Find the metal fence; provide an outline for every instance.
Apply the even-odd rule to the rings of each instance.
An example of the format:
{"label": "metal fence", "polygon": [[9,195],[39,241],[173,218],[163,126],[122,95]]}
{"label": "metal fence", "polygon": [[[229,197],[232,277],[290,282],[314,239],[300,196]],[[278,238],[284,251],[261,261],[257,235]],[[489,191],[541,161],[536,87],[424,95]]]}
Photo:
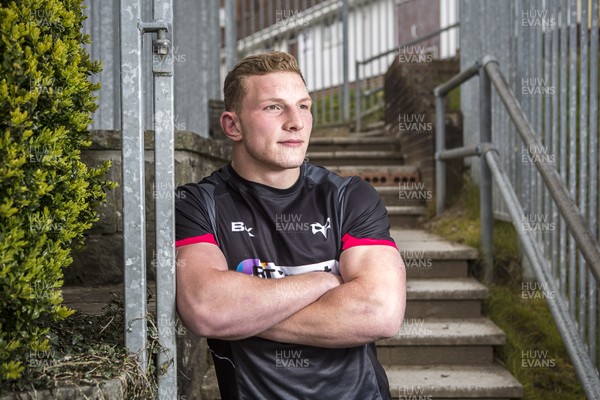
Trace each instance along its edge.
{"label": "metal fence", "polygon": [[[366,0],[284,1],[278,0],[256,1],[242,0],[237,3],[238,38],[236,58],[242,58],[246,55],[268,50],[280,50],[289,52],[297,58],[305,77],[307,87],[314,101],[313,112],[315,125],[329,125],[349,122],[351,117],[350,83],[355,80],[354,72],[350,67],[355,59],[366,58],[395,47],[397,40],[395,32],[395,14],[396,6],[394,0]],[[387,64],[381,62],[369,69],[369,76],[381,76],[387,68]],[[227,21],[232,24],[235,20],[230,16]]]}
{"label": "metal fence", "polygon": [[[476,2],[460,0],[461,41],[461,68],[467,67],[484,54],[492,54],[497,59],[542,146],[531,149],[520,140],[497,93],[492,96],[492,139],[502,155],[502,163],[518,196],[523,212],[519,227],[531,231],[542,248],[547,269],[555,281],[558,292],[553,294],[565,299],[572,317],[577,323],[580,338],[586,343],[591,361],[598,367],[598,300],[597,283],[557,208],[534,165],[539,161],[554,166],[596,238],[600,233],[598,222],[599,207],[598,142],[598,74],[599,0],[522,0],[506,2],[486,0]],[[464,144],[471,145],[478,143],[480,120],[477,112],[479,88],[476,80],[461,86],[461,103],[464,116]],[[497,218],[508,219],[508,211],[499,195],[498,188],[494,187],[494,213]],[[480,173],[479,163],[471,163],[472,174],[478,181]],[[530,271],[525,278],[534,278]]]}
{"label": "metal fence", "polygon": [[[498,148],[492,142],[491,98],[493,86],[517,131],[522,142],[526,144],[528,155],[534,157],[538,155],[543,157],[533,159],[533,163],[540,174],[545,189],[552,198],[581,251],[582,255],[589,264],[589,273],[595,279],[600,279],[600,246],[593,236],[583,216],[577,208],[576,202],[561,179],[554,165],[546,162],[545,158],[549,156],[502,73],[496,60],[490,56],[486,56],[435,89],[436,103],[436,206],[438,213],[442,211],[446,194],[445,175],[445,161],[454,158],[480,156],[481,230],[484,265],[484,281],[490,282],[493,270],[492,176],[508,211],[527,259],[531,264],[535,277],[541,284],[538,289],[546,300],[588,399],[600,399],[600,378],[575,321],[569,311],[565,298],[559,294],[558,285],[546,263],[540,244],[532,230],[522,224],[524,212],[513,186],[502,165]],[[444,98],[449,92],[475,76],[479,76],[480,93],[479,97],[480,135],[479,144],[445,150]]]}
{"label": "metal fence", "polygon": [[[267,50],[284,50],[296,56],[304,73],[308,89],[314,102],[313,113],[315,126],[349,123],[358,114],[372,114],[383,107],[382,83],[384,74],[399,51],[399,43],[408,43],[439,29],[441,25],[455,23],[457,15],[456,0],[443,0],[436,2],[417,0],[396,1],[392,0],[271,0],[259,1],[241,0],[236,3],[232,0],[228,0],[229,10],[225,19],[225,32],[232,30],[231,25],[236,24],[236,50],[232,51],[233,41],[226,43],[222,73],[223,77],[233,62],[228,60],[240,58],[246,55]],[[454,55],[457,47],[456,32],[451,32],[441,37],[432,37],[419,48],[411,47],[409,51],[431,52],[435,58]]]}

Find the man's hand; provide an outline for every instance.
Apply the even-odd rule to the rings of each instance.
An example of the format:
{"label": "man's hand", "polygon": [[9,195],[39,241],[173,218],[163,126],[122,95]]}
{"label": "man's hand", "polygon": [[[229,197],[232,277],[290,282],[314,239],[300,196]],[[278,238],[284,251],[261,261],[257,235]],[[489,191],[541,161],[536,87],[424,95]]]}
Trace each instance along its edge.
{"label": "man's hand", "polygon": [[340,260],[340,269],[345,283],[327,292],[317,301],[300,310],[289,318],[260,334],[259,336],[270,340],[324,347],[351,347],[373,342],[379,339],[393,336],[398,333],[403,319],[406,301],[406,289],[404,264],[398,251],[390,246],[357,246],[344,251]]}
{"label": "man's hand", "polygon": [[330,290],[341,285],[341,277],[320,271],[278,279],[262,279],[234,271],[229,271],[224,255],[215,244],[199,243],[178,248],[177,277],[177,308],[182,321],[192,332],[205,337],[233,340],[253,336],[274,326],[315,301]]}

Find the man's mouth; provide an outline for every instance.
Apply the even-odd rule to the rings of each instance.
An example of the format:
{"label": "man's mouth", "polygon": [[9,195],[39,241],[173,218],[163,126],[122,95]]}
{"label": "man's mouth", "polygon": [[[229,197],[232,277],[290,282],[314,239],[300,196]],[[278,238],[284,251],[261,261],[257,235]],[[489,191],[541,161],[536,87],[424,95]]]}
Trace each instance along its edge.
{"label": "man's mouth", "polygon": [[303,140],[298,140],[290,139],[288,140],[280,141],[277,143],[282,144],[286,146],[295,147],[297,147],[302,146],[304,142]]}

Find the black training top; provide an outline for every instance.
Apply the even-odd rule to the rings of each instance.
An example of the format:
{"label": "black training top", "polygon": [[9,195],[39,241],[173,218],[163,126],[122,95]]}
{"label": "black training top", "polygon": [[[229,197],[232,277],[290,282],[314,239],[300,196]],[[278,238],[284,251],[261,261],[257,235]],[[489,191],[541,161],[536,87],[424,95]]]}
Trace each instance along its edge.
{"label": "black training top", "polygon": [[[176,247],[203,242],[217,244],[225,256],[229,269],[261,278],[273,279],[314,271],[323,271],[339,274],[339,261],[341,252],[351,247],[363,245],[396,245],[390,235],[386,210],[374,188],[358,177],[341,177],[323,168],[304,163],[298,181],[289,189],[278,189],[242,179],[230,165],[222,168],[200,182],[179,187],[176,194]],[[377,359],[374,343],[352,348],[332,349],[276,342],[256,337],[230,341],[208,339],[213,356],[222,399],[332,399],[357,400],[390,399],[389,386],[384,370]]]}

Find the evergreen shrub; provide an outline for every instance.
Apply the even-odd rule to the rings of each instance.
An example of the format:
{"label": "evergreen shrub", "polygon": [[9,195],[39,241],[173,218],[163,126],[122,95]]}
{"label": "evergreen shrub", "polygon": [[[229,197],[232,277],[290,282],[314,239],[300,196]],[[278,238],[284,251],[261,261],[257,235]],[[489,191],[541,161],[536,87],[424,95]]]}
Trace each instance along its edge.
{"label": "evergreen shrub", "polygon": [[12,1],[0,0],[0,308],[0,381],[18,379],[32,360],[38,360],[50,351],[51,325],[68,317],[73,311],[62,305],[63,269],[72,262],[71,249],[83,243],[84,233],[97,219],[96,208],[105,201],[105,190],[113,187],[113,183],[102,180],[110,164],[94,168],[85,167],[80,158],[81,149],[90,145],[88,126],[91,114],[96,108],[92,92],[100,87],[88,79],[100,71],[100,64],[91,61],[84,47],[90,38],[82,33],[83,12],[81,0],[28,0]]}

